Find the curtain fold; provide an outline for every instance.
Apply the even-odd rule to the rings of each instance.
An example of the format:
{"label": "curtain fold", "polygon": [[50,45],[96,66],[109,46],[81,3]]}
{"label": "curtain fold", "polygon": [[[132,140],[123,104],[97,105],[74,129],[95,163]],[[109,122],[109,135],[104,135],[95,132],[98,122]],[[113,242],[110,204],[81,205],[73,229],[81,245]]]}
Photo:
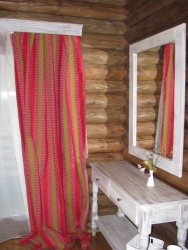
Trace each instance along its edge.
{"label": "curtain fold", "polygon": [[36,249],[69,249],[74,244],[76,239],[79,238],[81,243],[82,249],[87,249],[90,242],[90,234],[86,231],[87,225],[89,207],[88,198],[88,187],[86,167],[86,133],[85,86],[84,69],[80,44],[80,37],[75,37],[69,36],[26,33],[13,33],[12,38],[15,60],[16,82],[17,94],[22,143],[22,147],[28,199],[31,228],[31,233],[22,239],[21,243],[32,247]]}
{"label": "curtain fold", "polygon": [[15,86],[14,65],[13,53],[10,35],[8,32],[0,32],[0,73],[1,77],[0,92],[0,242],[9,239],[22,236],[29,233],[30,229],[28,209],[26,194],[26,190],[23,166],[21,145],[17,106]]}

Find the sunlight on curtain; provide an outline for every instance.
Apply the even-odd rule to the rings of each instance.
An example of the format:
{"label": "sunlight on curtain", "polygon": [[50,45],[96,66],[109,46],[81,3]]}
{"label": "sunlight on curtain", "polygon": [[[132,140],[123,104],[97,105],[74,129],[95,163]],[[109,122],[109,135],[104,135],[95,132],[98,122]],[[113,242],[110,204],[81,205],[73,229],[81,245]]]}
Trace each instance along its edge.
{"label": "sunlight on curtain", "polygon": [[0,242],[8,239],[22,236],[30,232],[29,218],[28,211],[26,193],[22,156],[20,134],[15,90],[14,67],[14,62],[11,42],[9,33],[0,32],[0,74],[1,78],[0,85]]}

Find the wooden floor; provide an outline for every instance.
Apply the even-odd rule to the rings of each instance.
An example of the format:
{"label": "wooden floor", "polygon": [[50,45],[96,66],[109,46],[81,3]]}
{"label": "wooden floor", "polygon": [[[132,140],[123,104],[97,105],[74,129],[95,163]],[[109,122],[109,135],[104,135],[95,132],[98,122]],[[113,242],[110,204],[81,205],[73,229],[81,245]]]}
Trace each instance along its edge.
{"label": "wooden floor", "polygon": [[[90,250],[112,250],[108,243],[101,233],[97,233],[97,235],[96,236],[91,238],[91,243],[89,248],[87,249]],[[9,240],[2,243],[0,243],[0,250],[30,250],[31,248],[23,246],[19,244],[19,239],[12,239],[14,240]],[[79,241],[70,249],[73,250],[81,250],[81,248],[79,242]]]}
{"label": "wooden floor", "polygon": [[[95,237],[91,237],[91,243],[89,248],[87,249],[90,250],[112,250],[108,243],[104,237],[100,232],[97,232],[96,236]],[[0,243],[0,250],[31,250],[31,248],[23,246],[19,244],[19,239],[12,239],[14,240],[9,240],[2,243]],[[165,240],[167,235],[163,235],[158,232],[154,232],[150,235],[158,239],[160,239],[164,241],[165,242],[164,247],[165,248],[167,248],[168,245],[173,244],[177,244],[177,239],[172,239],[169,241]],[[81,248],[78,240],[75,245],[70,249],[73,250],[81,250]],[[186,243],[186,247],[188,247],[187,245]]]}

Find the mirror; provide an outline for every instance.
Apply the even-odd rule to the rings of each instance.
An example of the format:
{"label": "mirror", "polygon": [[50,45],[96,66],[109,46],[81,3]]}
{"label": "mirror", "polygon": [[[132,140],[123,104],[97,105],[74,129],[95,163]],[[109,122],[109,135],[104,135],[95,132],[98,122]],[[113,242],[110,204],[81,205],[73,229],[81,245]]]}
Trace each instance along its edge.
{"label": "mirror", "polygon": [[[172,139],[172,149],[170,155],[164,156],[160,156],[160,161],[158,161],[157,167],[179,177],[182,177],[183,148],[184,134],[184,120],[185,98],[185,64],[186,42],[186,24],[182,24],[175,27],[143,40],[129,46],[129,153],[145,161],[152,151],[153,145],[160,144],[160,136],[158,135],[160,130],[164,132],[160,125],[164,114],[164,110],[159,103],[163,100],[164,87],[163,70],[163,62],[164,49],[171,44],[174,46],[174,98],[172,102],[174,113],[171,123],[173,123],[172,134],[170,135]],[[155,151],[154,156],[154,161],[161,153],[158,146],[158,151]],[[145,123],[143,117],[149,116],[149,122]],[[169,113],[169,105],[165,112]],[[169,128],[166,133],[169,137]]]}

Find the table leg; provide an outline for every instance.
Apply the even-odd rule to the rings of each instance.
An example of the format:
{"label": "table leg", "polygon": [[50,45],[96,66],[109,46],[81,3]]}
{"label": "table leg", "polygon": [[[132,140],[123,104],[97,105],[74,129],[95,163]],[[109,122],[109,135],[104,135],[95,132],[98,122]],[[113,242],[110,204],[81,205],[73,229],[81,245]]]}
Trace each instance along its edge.
{"label": "table leg", "polygon": [[139,215],[139,224],[138,228],[139,234],[139,250],[147,250],[148,248],[149,239],[149,235],[151,232],[152,223],[151,225],[152,212],[151,208],[147,208],[145,209],[141,209]]}
{"label": "table leg", "polygon": [[139,250],[147,250],[148,249],[149,235],[144,235],[140,234],[139,237]]}
{"label": "table leg", "polygon": [[185,244],[187,237],[187,229],[185,229],[178,227],[177,238],[178,242],[178,246],[182,247],[182,250],[185,246]]}
{"label": "table leg", "polygon": [[98,201],[97,203],[98,199],[98,187],[93,181],[92,193],[93,191],[92,206],[91,222],[92,234],[93,237],[94,235],[95,237],[96,233],[97,226],[94,220],[97,219],[98,219]]}
{"label": "table leg", "polygon": [[183,248],[181,249],[187,249],[185,248],[185,244],[187,237],[188,220],[188,205],[187,203],[183,203],[181,207],[181,216],[180,220],[176,222],[177,227],[178,227],[177,235],[178,245]]}

